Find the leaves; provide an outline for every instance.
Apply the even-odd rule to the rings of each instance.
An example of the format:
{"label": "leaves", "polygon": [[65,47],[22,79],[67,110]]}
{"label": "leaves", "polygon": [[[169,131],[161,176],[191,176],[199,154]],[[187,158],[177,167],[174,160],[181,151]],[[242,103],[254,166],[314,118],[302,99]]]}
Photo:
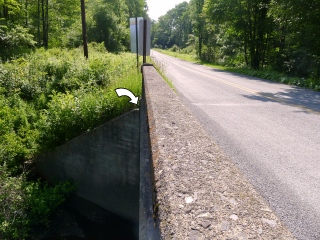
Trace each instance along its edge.
{"label": "leaves", "polygon": [[[320,1],[312,0],[305,3],[299,0],[190,0],[189,4],[185,5],[186,11],[180,11],[178,6],[162,16],[152,29],[153,45],[157,47],[170,49],[173,45],[178,45],[171,50],[192,53],[196,49],[197,54],[201,60],[229,66],[246,66],[256,70],[265,69],[275,70],[292,76],[301,77],[305,79],[310,78],[315,82],[320,82],[320,13]],[[180,27],[190,24],[189,35],[197,37],[192,38],[188,41],[176,34]],[[307,80],[297,81],[298,86],[309,85]],[[317,86],[320,84],[316,83],[311,85]]]}
{"label": "leaves", "polygon": [[[80,13],[80,2],[76,0],[50,0],[42,1],[28,0],[24,1],[8,0],[0,0],[0,58],[3,60],[12,59],[25,53],[30,51],[35,45],[39,46],[50,47],[79,47],[82,43],[82,33]],[[120,52],[129,48],[129,41],[128,18],[135,16],[147,16],[146,12],[147,6],[145,0],[136,0],[132,1],[124,0],[95,0],[87,2],[87,17],[88,39],[99,43],[104,42],[106,49],[111,52]]]}
{"label": "leaves", "polygon": [[2,166],[0,165],[0,203],[1,207],[0,214],[0,239],[24,239],[28,237],[31,227],[39,224],[43,224],[47,225],[49,222],[49,217],[58,206],[63,203],[68,195],[76,189],[70,182],[59,183],[52,187],[42,183],[40,181],[34,182],[28,182],[25,174],[14,177],[9,174],[8,173],[6,165]]}
{"label": "leaves", "polygon": [[161,47],[162,48],[171,48],[175,44],[180,48],[186,47],[186,43],[188,42],[188,37],[191,32],[191,22],[189,16],[189,8],[187,2],[182,2],[184,3],[179,4],[173,9],[169,10],[166,15],[160,17],[158,22],[154,24],[152,30],[152,34],[153,44]]}

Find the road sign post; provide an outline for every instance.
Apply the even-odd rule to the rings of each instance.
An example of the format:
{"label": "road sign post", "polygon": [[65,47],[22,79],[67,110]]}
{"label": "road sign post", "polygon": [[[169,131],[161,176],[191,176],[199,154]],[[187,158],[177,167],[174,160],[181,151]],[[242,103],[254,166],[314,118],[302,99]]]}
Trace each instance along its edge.
{"label": "road sign post", "polygon": [[[138,19],[136,16],[135,21],[136,28],[135,26],[136,34],[136,48],[137,50],[139,45],[138,42],[138,26],[137,28],[138,24]],[[137,61],[137,69],[139,69],[139,56],[138,51],[136,51]]]}
{"label": "road sign post", "polygon": [[143,23],[143,64],[147,63],[146,62],[146,57],[147,41],[147,20],[144,20]]}

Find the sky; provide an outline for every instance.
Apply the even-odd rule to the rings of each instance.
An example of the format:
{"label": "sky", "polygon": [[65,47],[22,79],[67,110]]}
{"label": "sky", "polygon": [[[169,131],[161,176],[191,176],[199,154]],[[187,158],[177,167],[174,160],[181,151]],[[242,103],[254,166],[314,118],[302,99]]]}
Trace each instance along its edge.
{"label": "sky", "polygon": [[173,8],[178,4],[184,2],[184,1],[189,2],[189,0],[147,0],[148,8],[149,6],[149,11],[148,13],[150,18],[154,20],[158,20],[159,17],[166,14],[167,12],[168,11]]}

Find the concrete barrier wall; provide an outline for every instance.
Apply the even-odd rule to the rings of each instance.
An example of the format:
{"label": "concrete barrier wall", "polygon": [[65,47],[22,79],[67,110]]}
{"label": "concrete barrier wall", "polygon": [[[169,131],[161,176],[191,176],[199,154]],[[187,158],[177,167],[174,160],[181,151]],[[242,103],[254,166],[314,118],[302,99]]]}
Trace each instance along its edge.
{"label": "concrete barrier wall", "polygon": [[64,145],[40,156],[37,162],[37,169],[40,175],[46,179],[53,182],[71,179],[77,184],[77,195],[127,219],[138,222],[139,206],[139,186],[140,164],[140,153],[139,110],[134,110],[70,141]]}
{"label": "concrete barrier wall", "polygon": [[142,97],[140,107],[140,195],[139,218],[139,240],[156,240],[160,239],[159,224],[157,220],[155,212],[156,210],[156,198],[155,193],[153,164],[151,152],[151,146],[149,133],[148,114],[148,108],[146,103],[145,80],[144,78],[143,81]]}

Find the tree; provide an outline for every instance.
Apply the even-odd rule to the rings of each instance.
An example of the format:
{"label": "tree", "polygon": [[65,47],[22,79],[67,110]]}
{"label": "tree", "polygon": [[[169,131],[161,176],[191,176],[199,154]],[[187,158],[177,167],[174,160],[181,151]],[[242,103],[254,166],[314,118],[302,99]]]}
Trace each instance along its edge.
{"label": "tree", "polygon": [[[81,21],[80,0],[0,0],[0,53],[2,58],[9,58],[21,51],[34,45],[34,40],[37,40],[37,46],[46,48],[53,47],[78,47],[81,43]],[[147,17],[147,7],[146,0],[87,0],[88,39],[91,41],[104,42],[108,51],[118,52],[129,48],[129,17],[134,16],[140,16]],[[179,35],[184,36],[184,34]]]}
{"label": "tree", "polygon": [[129,49],[129,29],[127,28],[128,22],[128,8],[123,0],[104,0],[102,5],[99,1],[90,3],[88,8],[91,18],[88,22],[88,37],[89,41],[104,42],[106,47],[108,51],[115,52],[119,52],[125,49]]}
{"label": "tree", "polygon": [[[189,4],[185,2],[170,10],[155,23],[152,28],[152,42],[155,47],[178,49],[185,48],[182,52],[188,52],[196,46],[198,56],[203,60],[216,62],[228,65],[245,65],[257,70],[268,68],[299,77],[316,79],[320,83],[320,0],[305,1],[299,0],[190,0]],[[175,44],[178,47],[172,48]]]}
{"label": "tree", "polygon": [[82,26],[83,43],[84,53],[84,55],[87,59],[88,57],[88,51],[87,38],[86,21],[85,5],[85,1],[83,0],[81,0],[81,10]]}
{"label": "tree", "polygon": [[190,13],[192,25],[193,34],[197,37],[198,37],[198,55],[201,59],[202,53],[202,48],[206,27],[206,23],[205,19],[203,15],[204,0],[191,0],[189,4],[190,6]]}
{"label": "tree", "polygon": [[243,45],[243,53],[245,57],[246,63],[254,69],[258,69],[264,66],[265,60],[266,52],[272,27],[272,22],[268,15],[268,9],[270,4],[270,0],[207,0],[205,3],[205,13],[209,21],[213,24],[224,24],[227,28],[235,33],[233,36],[239,36]]}
{"label": "tree", "polygon": [[43,38],[43,44],[45,48],[48,48],[49,34],[49,1],[47,0],[41,0],[41,8],[42,16]]}
{"label": "tree", "polygon": [[320,24],[319,26],[320,19],[320,2],[316,0],[311,0],[303,3],[301,0],[292,0],[288,1],[280,0],[271,1],[269,14],[273,17],[275,25],[273,42],[274,48],[272,53],[270,56],[270,64],[276,69],[280,71],[285,71],[291,74],[303,77],[311,77],[315,79],[320,79]]}
{"label": "tree", "polygon": [[147,17],[147,12],[148,8],[146,0],[125,0],[125,2],[128,8],[128,14],[130,18],[133,17]]}
{"label": "tree", "polygon": [[157,45],[163,48],[170,48],[176,44],[179,48],[185,47],[188,41],[188,37],[191,32],[191,22],[189,14],[189,6],[187,2],[182,2],[184,3],[179,4],[173,9],[169,10],[166,15],[160,17],[158,22],[156,23],[152,30],[153,45]]}
{"label": "tree", "polygon": [[29,33],[27,27],[23,26],[25,22],[23,20],[24,16],[22,6],[19,2],[14,0],[8,1],[0,0],[0,10],[1,8],[0,15],[0,58],[5,60],[11,57],[19,54],[19,52],[26,52],[29,48],[33,47],[35,43],[33,40],[33,36]]}

